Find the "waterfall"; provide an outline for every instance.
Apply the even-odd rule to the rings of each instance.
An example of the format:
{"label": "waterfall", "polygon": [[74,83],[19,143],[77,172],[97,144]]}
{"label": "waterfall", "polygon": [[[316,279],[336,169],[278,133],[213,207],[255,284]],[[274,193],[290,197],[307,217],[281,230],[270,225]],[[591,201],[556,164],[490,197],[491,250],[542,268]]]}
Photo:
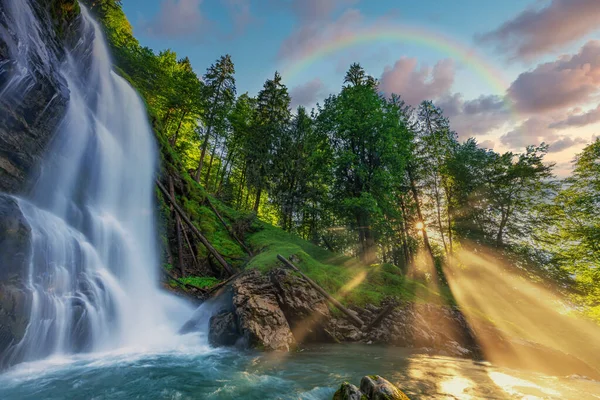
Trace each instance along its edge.
{"label": "waterfall", "polygon": [[[90,351],[101,351],[130,346],[151,346],[171,340],[180,324],[176,314],[191,312],[188,305],[161,291],[158,285],[159,258],[155,224],[154,179],[158,154],[143,102],[132,87],[113,71],[108,48],[100,27],[82,6],[81,41],[57,68],[68,85],[70,96],[68,109],[41,166],[41,170],[30,196],[18,199],[20,208],[31,229],[31,250],[24,282],[30,297],[29,324],[21,341],[10,349],[11,363],[43,358],[51,355]],[[38,24],[28,0],[8,1],[23,25],[15,27],[13,33],[22,43],[15,47],[17,69],[14,82],[25,80],[31,59],[40,59],[44,53]]]}

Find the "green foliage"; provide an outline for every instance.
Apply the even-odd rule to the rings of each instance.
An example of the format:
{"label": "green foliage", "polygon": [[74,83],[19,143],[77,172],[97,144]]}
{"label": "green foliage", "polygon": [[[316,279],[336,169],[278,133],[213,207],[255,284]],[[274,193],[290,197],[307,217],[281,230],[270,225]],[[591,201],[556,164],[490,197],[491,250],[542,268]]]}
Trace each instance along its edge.
{"label": "green foliage", "polygon": [[209,288],[221,282],[217,278],[209,277],[188,276],[179,279],[184,283],[197,287],[202,288]]}

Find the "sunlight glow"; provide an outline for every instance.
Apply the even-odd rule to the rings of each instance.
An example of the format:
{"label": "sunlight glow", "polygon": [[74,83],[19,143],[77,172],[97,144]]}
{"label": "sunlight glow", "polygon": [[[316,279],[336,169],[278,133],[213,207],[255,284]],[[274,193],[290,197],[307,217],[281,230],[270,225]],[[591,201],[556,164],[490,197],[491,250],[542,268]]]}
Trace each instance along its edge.
{"label": "sunlight glow", "polygon": [[[568,375],[575,370],[579,373],[591,377],[599,377],[600,360],[596,357],[600,352],[600,327],[572,313],[564,312],[569,309],[565,300],[547,286],[535,283],[523,276],[523,271],[517,271],[509,265],[502,263],[500,257],[489,252],[472,252],[464,249],[456,252],[452,267],[445,267],[445,274],[453,294],[475,332],[486,358],[496,364],[519,368],[533,369],[551,374]],[[490,321],[496,328],[490,327]]]}

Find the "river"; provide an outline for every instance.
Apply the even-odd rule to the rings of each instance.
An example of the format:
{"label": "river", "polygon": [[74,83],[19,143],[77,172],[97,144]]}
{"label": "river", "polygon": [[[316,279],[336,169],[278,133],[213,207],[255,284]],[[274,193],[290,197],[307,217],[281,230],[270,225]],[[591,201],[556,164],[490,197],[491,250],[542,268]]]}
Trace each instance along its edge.
{"label": "river", "polygon": [[342,344],[307,347],[297,352],[286,354],[271,354],[210,348],[188,336],[188,343],[175,345],[166,351],[148,353],[142,349],[122,350],[116,353],[100,353],[21,364],[0,376],[0,398],[7,400],[18,399],[168,399],[331,399],[337,387],[345,380],[358,385],[362,375],[379,374],[399,386],[412,399],[600,399],[600,383],[578,376],[554,377],[536,373],[495,367],[488,364],[448,357],[432,356],[404,349],[365,345]]}

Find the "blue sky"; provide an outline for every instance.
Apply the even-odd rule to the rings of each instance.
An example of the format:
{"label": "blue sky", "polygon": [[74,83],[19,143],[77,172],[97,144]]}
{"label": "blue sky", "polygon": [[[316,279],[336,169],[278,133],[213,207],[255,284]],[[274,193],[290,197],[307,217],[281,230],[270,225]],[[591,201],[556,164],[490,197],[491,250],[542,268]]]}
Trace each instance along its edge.
{"label": "blue sky", "polygon": [[[600,42],[596,41],[600,24],[600,0],[510,0],[496,1],[460,0],[125,0],[123,7],[141,43],[156,50],[171,48],[181,57],[188,56],[199,75],[222,54],[230,53],[235,64],[238,92],[256,94],[276,69],[280,70],[296,105],[301,104],[310,107],[340,89],[345,71],[351,62],[360,62],[370,74],[381,80],[380,88],[384,93],[398,92],[412,104],[429,98],[444,108],[462,139],[474,135],[482,143],[499,151],[522,149],[525,144],[538,144],[543,141],[550,144],[550,158],[563,166],[596,134],[600,117]],[[448,40],[478,56],[489,68],[462,62],[455,53],[413,41],[374,40],[331,53],[304,67],[295,75],[284,73],[321,45],[343,37],[374,31],[384,26],[391,30],[411,28]],[[501,81],[503,85],[490,84],[489,75]]]}

